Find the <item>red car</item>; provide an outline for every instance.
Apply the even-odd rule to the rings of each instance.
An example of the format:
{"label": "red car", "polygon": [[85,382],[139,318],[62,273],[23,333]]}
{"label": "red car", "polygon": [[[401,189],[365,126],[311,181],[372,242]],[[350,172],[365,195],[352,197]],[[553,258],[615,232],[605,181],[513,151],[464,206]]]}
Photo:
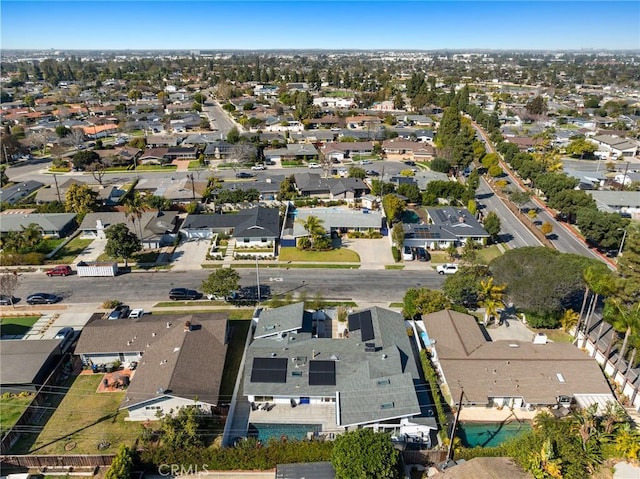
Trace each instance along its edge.
{"label": "red car", "polygon": [[73,271],[70,266],[66,265],[60,265],[46,271],[47,276],[51,277],[54,276],[66,276],[70,275],[74,272]]}

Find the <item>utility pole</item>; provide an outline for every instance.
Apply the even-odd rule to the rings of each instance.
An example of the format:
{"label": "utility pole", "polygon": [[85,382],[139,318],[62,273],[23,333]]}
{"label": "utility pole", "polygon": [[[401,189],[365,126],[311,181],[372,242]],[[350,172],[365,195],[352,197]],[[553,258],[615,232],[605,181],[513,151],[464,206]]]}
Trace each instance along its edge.
{"label": "utility pole", "polygon": [[55,173],[53,176],[56,189],[57,196],[59,204],[60,203],[62,203],[59,187],[57,180],[57,176]]}
{"label": "utility pole", "polygon": [[195,194],[194,177],[192,173],[190,174],[188,174],[187,177],[191,180],[192,192],[192,198],[195,202],[196,196],[195,198]]}
{"label": "utility pole", "polygon": [[260,281],[259,272],[258,257],[257,255],[255,259],[256,263],[256,269],[257,289],[257,302],[260,303],[261,299],[261,292]]}
{"label": "utility pole", "polygon": [[445,463],[452,459],[453,448],[453,444],[454,440],[460,413],[462,401],[464,393],[463,389],[461,389],[460,398],[458,403],[458,407],[452,428],[450,436],[450,440]]}

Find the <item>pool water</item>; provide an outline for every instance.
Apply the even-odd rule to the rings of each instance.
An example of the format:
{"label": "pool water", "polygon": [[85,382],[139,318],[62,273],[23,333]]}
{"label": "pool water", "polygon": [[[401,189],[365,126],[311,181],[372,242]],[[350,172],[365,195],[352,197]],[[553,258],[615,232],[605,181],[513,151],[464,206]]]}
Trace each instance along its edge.
{"label": "pool water", "polygon": [[267,442],[269,439],[274,438],[280,440],[284,435],[290,440],[301,440],[306,439],[308,432],[321,432],[321,424],[283,424],[261,423],[249,423],[249,436],[254,437],[263,442]]}
{"label": "pool water", "polygon": [[411,223],[415,224],[420,223],[420,218],[417,213],[411,210],[406,210],[402,213],[401,218],[404,223]]}
{"label": "pool water", "polygon": [[461,423],[458,425],[457,436],[461,438],[462,444],[466,447],[495,447],[520,434],[525,433],[531,430],[531,425],[528,423],[520,423],[517,421],[506,423]]}

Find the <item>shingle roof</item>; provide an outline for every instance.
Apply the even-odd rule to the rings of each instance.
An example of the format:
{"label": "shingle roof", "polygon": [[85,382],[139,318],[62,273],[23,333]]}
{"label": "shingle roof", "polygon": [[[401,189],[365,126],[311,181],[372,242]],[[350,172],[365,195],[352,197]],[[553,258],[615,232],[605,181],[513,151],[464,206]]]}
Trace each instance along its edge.
{"label": "shingle roof", "polygon": [[258,207],[242,210],[235,214],[190,215],[188,215],[182,226],[183,229],[227,228],[234,228],[233,237],[279,237],[280,230],[279,211],[277,208],[267,208],[259,206]]}
{"label": "shingle roof", "polygon": [[463,208],[445,207],[439,208],[427,208],[427,212],[434,224],[438,224],[445,230],[459,237],[488,237],[489,235],[482,226],[470,213],[467,209]]}
{"label": "shingle roof", "polygon": [[[162,315],[161,320],[156,316],[146,315],[137,320],[125,320],[111,321],[93,318],[83,329],[75,349],[76,354],[124,353],[139,352],[142,356],[121,406],[125,408],[158,397],[157,391],[161,388],[164,394],[192,399],[196,396],[203,402],[217,405],[220,384],[226,353],[226,315],[219,313],[185,315]],[[189,320],[192,326],[191,331],[185,331],[184,325]]]}
{"label": "shingle roof", "polygon": [[[281,335],[255,339],[246,352],[244,383],[244,393],[250,395],[296,397],[304,396],[315,397],[337,397],[339,414],[338,421],[342,426],[369,423],[389,418],[421,415],[414,384],[419,378],[404,320],[400,314],[378,307],[362,310],[370,312],[375,338],[369,342],[375,343],[375,351],[365,351],[360,330],[351,330],[346,338],[336,339],[312,337],[310,331],[303,327],[296,333],[289,332]],[[286,383],[251,382],[251,372],[254,358],[275,358],[287,358]],[[335,385],[329,384],[311,385],[309,379],[309,361],[327,361],[335,363]],[[280,312],[279,308],[269,312],[269,321],[273,322]],[[257,328],[259,332],[262,319],[259,319]]]}
{"label": "shingle roof", "polygon": [[429,337],[434,340],[436,354],[453,397],[459,397],[463,388],[466,401],[477,404],[485,404],[492,398],[521,396],[527,404],[555,404],[559,395],[570,396],[577,393],[592,394],[611,394],[609,386],[596,362],[573,345],[565,343],[534,344],[530,342],[514,341],[486,341],[474,317],[461,313],[446,310],[422,316]]}
{"label": "shingle roof", "polygon": [[60,353],[59,347],[62,340],[3,340],[0,350],[0,384],[4,385],[19,384],[33,384],[43,366],[46,364],[50,357]]}
{"label": "shingle roof", "polygon": [[68,224],[74,220],[77,215],[74,213],[33,213],[28,215],[8,214],[0,214],[0,232],[18,231],[32,223],[37,224],[44,231],[62,231]]}

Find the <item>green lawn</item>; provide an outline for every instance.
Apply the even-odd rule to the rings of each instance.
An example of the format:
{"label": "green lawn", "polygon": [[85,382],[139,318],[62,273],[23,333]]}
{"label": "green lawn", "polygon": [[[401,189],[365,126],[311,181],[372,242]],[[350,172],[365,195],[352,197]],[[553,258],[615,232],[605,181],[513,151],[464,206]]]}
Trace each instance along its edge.
{"label": "green lawn", "polygon": [[0,398],[0,433],[2,435],[12,427],[26,409],[29,404],[33,399],[33,394],[17,395],[6,393]]}
{"label": "green lawn", "polygon": [[136,169],[138,171],[165,171],[169,172],[174,171],[177,169],[177,165],[168,165],[164,166],[160,165],[138,165]]}
{"label": "green lawn", "polygon": [[288,261],[328,262],[329,263],[348,262],[359,263],[360,261],[359,255],[354,251],[343,248],[336,249],[329,251],[304,251],[294,247],[285,247],[280,249],[279,262]]}
{"label": "green lawn", "polygon": [[573,337],[569,334],[565,332],[561,329],[537,329],[536,331],[546,334],[549,340],[556,342],[570,343],[573,341]]}
{"label": "green lawn", "polygon": [[[117,410],[126,392],[116,392],[96,393],[98,386],[103,378],[102,374],[76,376],[69,379],[69,390],[47,421],[42,430],[35,440],[20,440],[11,452],[27,454],[114,454],[121,444],[132,446],[141,431],[140,423],[133,422],[125,422],[126,412]],[[105,440],[111,444],[106,450],[99,451],[97,445]]]}
{"label": "green lawn", "polygon": [[27,333],[37,321],[40,317],[39,315],[37,316],[13,317],[6,317],[0,318],[0,336],[7,335],[23,335]]}
{"label": "green lawn", "polygon": [[[147,265],[155,262],[160,254],[160,251],[142,251],[133,255],[128,261],[128,265],[135,268],[138,265],[142,264]],[[97,259],[97,261],[104,262],[113,261],[113,259],[107,254],[103,252]],[[124,258],[116,258],[118,263],[124,264]]]}
{"label": "green lawn", "polygon": [[76,257],[94,241],[91,239],[83,239],[76,237],[59,250],[51,259],[49,263],[56,263],[64,264],[73,263]]}
{"label": "green lawn", "polygon": [[488,264],[491,260],[497,257],[503,255],[497,245],[492,245],[481,249],[477,251],[477,258],[485,264]]}
{"label": "green lawn", "polygon": [[437,251],[429,251],[429,253],[431,257],[431,262],[434,263],[447,263],[451,261],[449,255],[445,251],[441,251],[435,250]]}

